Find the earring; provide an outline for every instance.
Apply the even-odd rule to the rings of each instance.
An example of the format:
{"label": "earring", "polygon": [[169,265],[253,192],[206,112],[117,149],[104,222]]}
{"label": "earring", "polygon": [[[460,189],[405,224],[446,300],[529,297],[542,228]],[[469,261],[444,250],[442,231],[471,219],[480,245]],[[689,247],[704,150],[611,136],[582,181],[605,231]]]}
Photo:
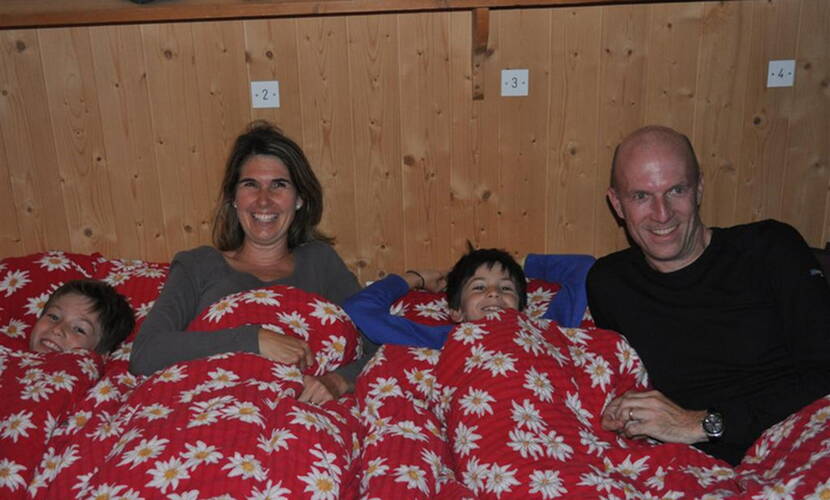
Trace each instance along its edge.
{"label": "earring", "polygon": [[234,208],[238,208],[238,206],[237,202],[233,201],[235,202],[232,202],[233,209]]}
{"label": "earring", "polygon": [[301,202],[297,202],[295,206],[295,210],[299,210],[301,208],[302,204]]}

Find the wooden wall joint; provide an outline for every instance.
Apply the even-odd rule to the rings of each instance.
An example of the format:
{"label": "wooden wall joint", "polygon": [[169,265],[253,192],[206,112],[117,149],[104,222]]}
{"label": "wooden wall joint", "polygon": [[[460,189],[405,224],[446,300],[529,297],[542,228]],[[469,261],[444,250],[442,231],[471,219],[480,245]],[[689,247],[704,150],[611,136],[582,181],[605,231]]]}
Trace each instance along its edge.
{"label": "wooden wall joint", "polygon": [[484,100],[484,62],[490,55],[492,51],[488,49],[490,23],[490,13],[489,8],[474,8],[472,14],[472,92],[473,100]]}

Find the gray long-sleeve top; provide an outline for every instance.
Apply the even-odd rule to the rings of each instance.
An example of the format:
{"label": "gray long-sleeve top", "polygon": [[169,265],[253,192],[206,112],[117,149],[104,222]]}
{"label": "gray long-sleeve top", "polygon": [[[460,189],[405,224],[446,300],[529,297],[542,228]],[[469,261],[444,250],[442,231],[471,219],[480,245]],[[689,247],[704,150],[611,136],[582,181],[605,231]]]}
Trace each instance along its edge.
{"label": "gray long-sleeve top", "polygon": [[[237,271],[230,266],[219,251],[212,247],[205,246],[177,253],[171,264],[169,275],[162,291],[141,327],[134,343],[130,359],[130,369],[134,374],[148,375],[175,363],[227,352],[244,352],[259,353],[258,340],[259,325],[250,325],[209,332],[184,331],[188,324],[204,310],[221,298],[237,292],[279,284],[292,286],[320,295],[337,304],[342,304],[344,300],[360,289],[358,282],[332,247],[320,241],[312,241],[294,248],[295,267],[291,276],[265,283],[251,274]],[[378,347],[363,336],[364,354],[362,358],[336,371],[352,383]]]}

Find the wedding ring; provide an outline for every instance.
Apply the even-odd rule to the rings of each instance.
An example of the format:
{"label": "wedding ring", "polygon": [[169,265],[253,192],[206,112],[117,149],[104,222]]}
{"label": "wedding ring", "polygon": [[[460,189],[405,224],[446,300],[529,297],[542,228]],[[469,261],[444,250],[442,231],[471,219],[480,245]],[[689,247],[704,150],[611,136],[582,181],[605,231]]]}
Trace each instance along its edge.
{"label": "wedding ring", "polygon": [[633,420],[633,416],[632,411],[633,411],[630,407],[628,414],[628,421]]}

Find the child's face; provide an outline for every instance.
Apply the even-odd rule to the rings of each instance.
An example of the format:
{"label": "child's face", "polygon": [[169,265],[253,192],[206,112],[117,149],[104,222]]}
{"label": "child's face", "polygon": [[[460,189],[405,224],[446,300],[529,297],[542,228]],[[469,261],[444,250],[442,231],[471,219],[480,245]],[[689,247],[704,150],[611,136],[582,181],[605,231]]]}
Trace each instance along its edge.
{"label": "child's face", "polygon": [[86,296],[70,293],[62,296],[52,302],[35,324],[30,339],[30,350],[37,352],[61,352],[76,349],[94,350],[102,337],[102,333],[97,312],[92,311],[92,303]]}
{"label": "child's face", "polygon": [[488,314],[507,309],[518,309],[518,294],[515,286],[508,273],[499,263],[495,263],[490,269],[486,263],[479,266],[473,276],[463,285],[460,302],[461,310],[450,310],[450,316],[455,322],[474,321],[484,318]]}

